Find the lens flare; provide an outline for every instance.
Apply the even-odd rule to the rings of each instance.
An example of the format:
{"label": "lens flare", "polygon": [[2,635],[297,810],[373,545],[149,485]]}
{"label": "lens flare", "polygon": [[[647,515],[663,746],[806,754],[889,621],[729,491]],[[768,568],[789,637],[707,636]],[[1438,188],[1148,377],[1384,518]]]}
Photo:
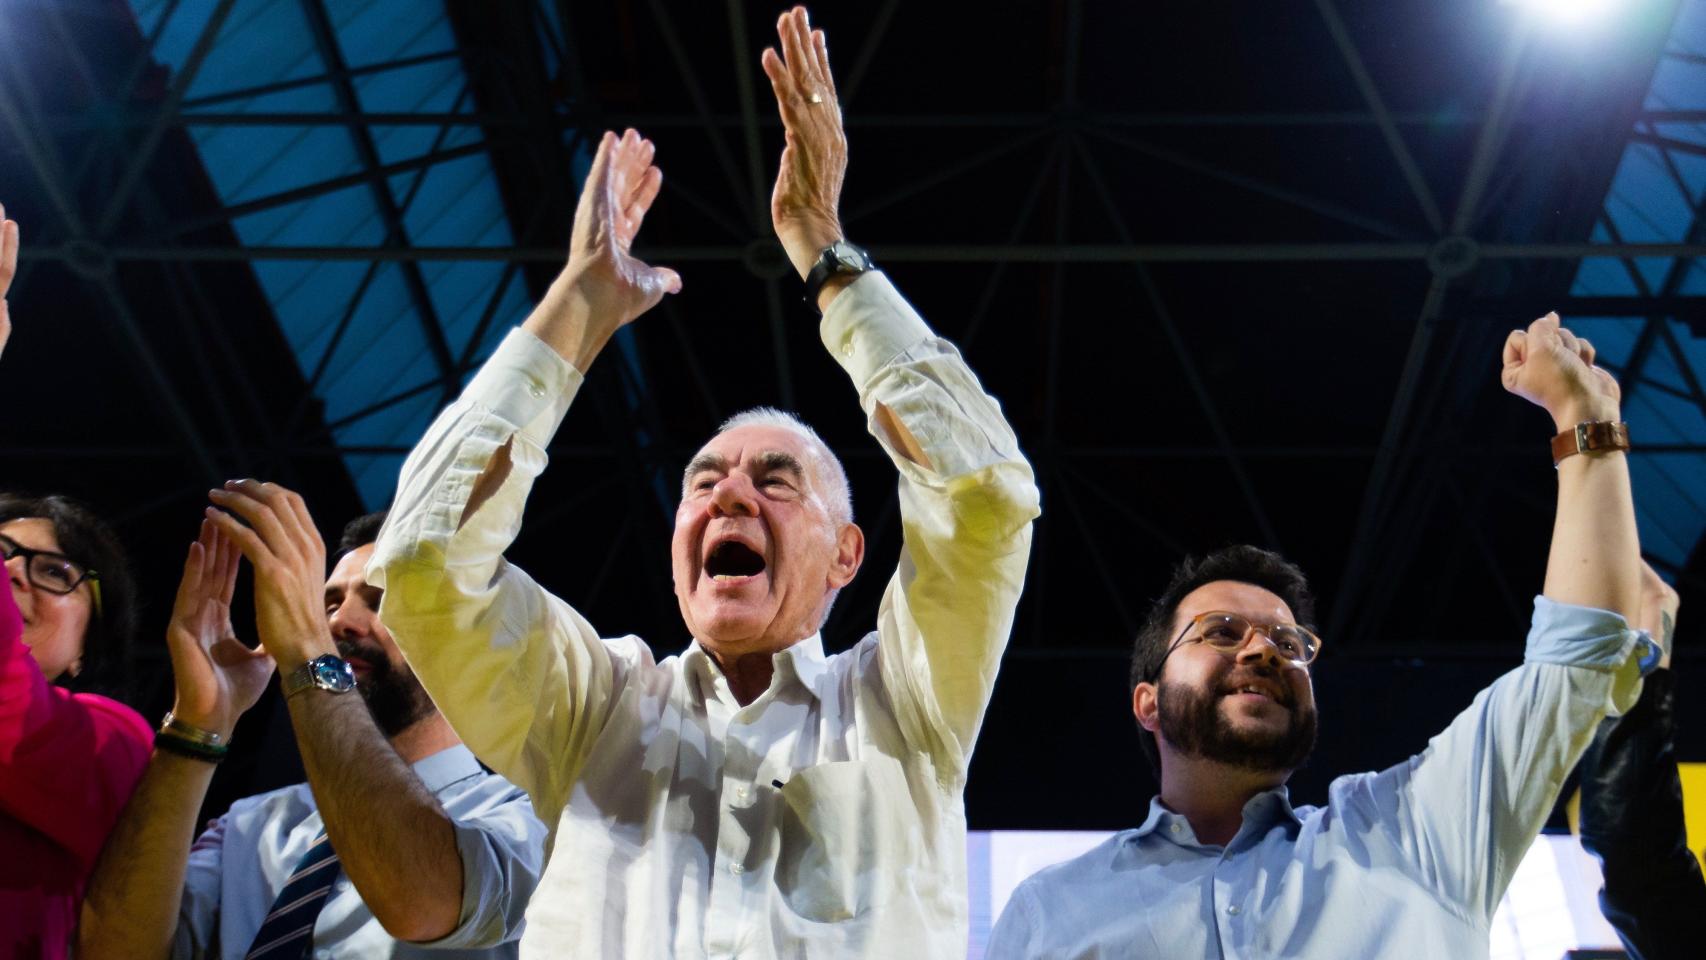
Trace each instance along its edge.
{"label": "lens flare", "polygon": [[1565,24],[1580,24],[1603,17],[1622,4],[1623,0],[1501,0],[1505,5],[1531,11],[1532,15]]}

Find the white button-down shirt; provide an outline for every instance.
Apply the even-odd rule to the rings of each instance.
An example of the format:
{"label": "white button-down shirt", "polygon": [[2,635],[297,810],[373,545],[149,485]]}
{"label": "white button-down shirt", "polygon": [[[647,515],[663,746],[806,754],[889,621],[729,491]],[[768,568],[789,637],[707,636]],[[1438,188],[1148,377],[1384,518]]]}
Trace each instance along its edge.
{"label": "white button-down shirt", "polygon": [[[778,653],[769,689],[742,708],[719,670],[698,645],[660,662],[637,636],[603,639],[572,609],[500,556],[519,531],[525,498],[582,377],[530,333],[514,331],[410,456],[367,577],[386,591],[381,615],[437,703],[476,754],[529,792],[541,817],[554,827],[554,850],[528,914],[522,956],[638,958],[847,956],[879,958],[964,956],[967,942],[963,784],[1021,588],[1039,493],[1009,427],[952,345],[935,337],[880,273],[861,277],[835,298],[820,327],[823,343],[852,378],[872,431],[897,466],[905,548],[880,607],[877,629],[847,652],[826,658],[815,634]],[[460,523],[476,481],[496,449],[513,439],[511,471],[497,492]],[[891,447],[877,420],[879,404],[899,420],[923,450],[922,466]]]}

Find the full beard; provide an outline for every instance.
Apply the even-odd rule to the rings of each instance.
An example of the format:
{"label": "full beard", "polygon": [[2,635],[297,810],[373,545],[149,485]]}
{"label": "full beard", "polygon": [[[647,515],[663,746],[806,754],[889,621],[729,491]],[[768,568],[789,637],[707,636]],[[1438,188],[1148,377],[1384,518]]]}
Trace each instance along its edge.
{"label": "full beard", "polygon": [[1161,735],[1176,749],[1185,754],[1252,771],[1293,771],[1302,766],[1315,746],[1318,729],[1318,717],[1314,708],[1283,704],[1289,719],[1285,728],[1276,732],[1240,731],[1225,719],[1218,709],[1220,697],[1213,692],[1162,682],[1157,692]]}
{"label": "full beard", "polygon": [[405,665],[399,671],[381,651],[339,641],[340,654],[346,657],[357,655],[370,665],[368,677],[357,684],[357,689],[379,729],[389,739],[436,711],[436,707],[411,669]]}

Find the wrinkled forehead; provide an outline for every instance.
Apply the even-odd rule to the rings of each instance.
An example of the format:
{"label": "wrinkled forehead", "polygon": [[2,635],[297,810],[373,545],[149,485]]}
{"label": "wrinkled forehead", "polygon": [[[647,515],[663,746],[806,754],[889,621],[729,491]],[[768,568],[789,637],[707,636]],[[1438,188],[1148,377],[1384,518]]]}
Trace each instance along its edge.
{"label": "wrinkled forehead", "polygon": [[32,549],[58,553],[62,551],[53,522],[47,518],[33,517],[24,517],[0,523],[0,534],[10,538],[19,545]]}
{"label": "wrinkled forehead", "polygon": [[815,483],[821,469],[821,455],[816,443],[799,431],[782,426],[766,424],[748,424],[719,433],[704,445],[689,462],[684,471],[684,481],[704,468],[722,471],[737,467],[750,470],[796,466],[804,474],[803,479]]}
{"label": "wrinkled forehead", "polygon": [[1293,612],[1282,598],[1265,588],[1242,581],[1220,580],[1205,584],[1186,594],[1180,601],[1174,617],[1174,631],[1180,630],[1192,618],[1203,613],[1218,611],[1236,613],[1252,621],[1275,624],[1296,623]]}

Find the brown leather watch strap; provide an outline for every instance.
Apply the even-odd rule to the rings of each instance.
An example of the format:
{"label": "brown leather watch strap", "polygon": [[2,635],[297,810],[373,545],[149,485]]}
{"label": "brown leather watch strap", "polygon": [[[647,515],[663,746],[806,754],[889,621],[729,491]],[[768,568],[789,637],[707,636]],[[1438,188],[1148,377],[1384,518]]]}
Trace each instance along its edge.
{"label": "brown leather watch strap", "polygon": [[1627,451],[1631,448],[1627,423],[1619,421],[1590,421],[1577,424],[1575,428],[1555,436],[1550,443],[1555,468],[1564,459],[1574,454],[1610,450],[1620,450]]}

